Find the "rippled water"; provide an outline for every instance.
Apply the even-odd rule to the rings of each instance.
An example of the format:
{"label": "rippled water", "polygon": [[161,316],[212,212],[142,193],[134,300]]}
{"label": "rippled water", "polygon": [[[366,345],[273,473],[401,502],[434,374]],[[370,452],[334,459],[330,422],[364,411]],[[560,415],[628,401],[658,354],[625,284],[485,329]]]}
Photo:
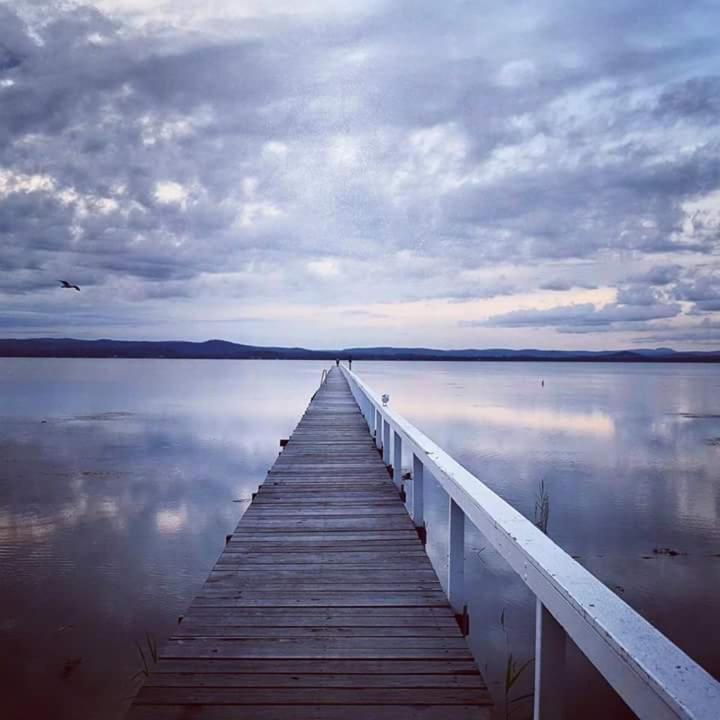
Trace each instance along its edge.
{"label": "rippled water", "polygon": [[[288,436],[319,381],[324,363],[257,361],[0,360],[0,661],[5,717],[104,718],[119,716],[138,682],[142,664],[135,643],[146,644],[146,632],[162,641],[203,581],[252,493],[277,455],[279,438]],[[698,365],[641,365],[494,363],[356,363],[355,368],[377,391],[391,393],[391,404],[530,518],[541,479],[550,495],[549,535],[716,676],[720,676],[720,625],[717,621],[720,555],[720,368]],[[498,698],[504,697],[501,678],[509,652],[521,663],[532,657],[532,604],[528,592],[474,530],[468,529],[466,578],[470,584],[471,644]],[[622,717],[622,705],[576,652],[570,651],[567,674],[571,717]],[[426,500],[431,556],[442,568],[446,509],[440,489],[429,486]],[[518,703],[513,718],[527,717],[527,705]],[[513,692],[522,693],[529,671]],[[679,555],[656,554],[666,547]]]}

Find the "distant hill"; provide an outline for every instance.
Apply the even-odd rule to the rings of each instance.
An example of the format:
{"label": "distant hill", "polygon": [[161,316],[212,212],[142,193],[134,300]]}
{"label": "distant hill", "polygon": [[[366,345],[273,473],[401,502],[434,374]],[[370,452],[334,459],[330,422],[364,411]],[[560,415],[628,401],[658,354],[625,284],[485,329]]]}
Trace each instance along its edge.
{"label": "distant hill", "polygon": [[106,339],[82,340],[63,338],[39,338],[35,339],[0,339],[0,357],[54,357],[211,359],[307,359],[330,360],[351,357],[356,360],[422,360],[445,361],[534,361],[675,362],[720,362],[720,351],[675,351],[669,348],[611,351],[572,351],[525,349],[515,350],[502,348],[446,350],[427,348],[410,348],[376,347],[312,350],[303,348],[268,347],[239,344],[221,340],[209,340],[205,342],[165,341],[123,341]]}

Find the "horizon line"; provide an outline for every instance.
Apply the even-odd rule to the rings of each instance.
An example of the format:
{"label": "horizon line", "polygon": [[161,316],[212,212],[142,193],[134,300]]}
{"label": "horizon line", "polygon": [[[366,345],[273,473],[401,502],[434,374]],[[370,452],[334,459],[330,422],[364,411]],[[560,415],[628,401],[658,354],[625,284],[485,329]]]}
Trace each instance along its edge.
{"label": "horizon line", "polygon": [[0,337],[0,342],[41,342],[45,341],[58,342],[99,343],[103,342],[116,343],[136,343],[159,344],[182,343],[194,345],[206,345],[212,343],[219,343],[262,350],[302,351],[320,353],[328,353],[358,351],[397,351],[408,352],[419,351],[443,353],[474,352],[510,352],[515,353],[534,352],[562,353],[566,354],[589,353],[597,354],[610,353],[616,354],[632,353],[641,354],[646,352],[688,354],[720,354],[720,348],[708,350],[688,349],[679,349],[668,346],[659,346],[639,348],[607,348],[598,350],[588,349],[566,349],[535,347],[526,346],[519,348],[497,346],[489,347],[466,346],[457,348],[446,348],[416,345],[410,346],[386,345],[376,345],[316,348],[299,345],[256,344],[220,338],[210,338],[203,340],[171,339],[173,340],[147,339],[120,339],[107,337],[83,338],[64,336],[41,336],[39,337]]}

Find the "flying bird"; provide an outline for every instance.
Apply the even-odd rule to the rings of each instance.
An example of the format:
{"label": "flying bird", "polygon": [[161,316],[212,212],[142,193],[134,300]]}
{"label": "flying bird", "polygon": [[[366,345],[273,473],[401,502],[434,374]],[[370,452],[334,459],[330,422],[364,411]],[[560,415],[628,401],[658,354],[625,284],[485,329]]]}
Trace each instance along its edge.
{"label": "flying bird", "polygon": [[60,280],[62,281],[58,281],[61,283],[61,287],[67,289],[75,289],[76,291],[80,291],[80,290],[79,286],[72,284],[65,280]]}

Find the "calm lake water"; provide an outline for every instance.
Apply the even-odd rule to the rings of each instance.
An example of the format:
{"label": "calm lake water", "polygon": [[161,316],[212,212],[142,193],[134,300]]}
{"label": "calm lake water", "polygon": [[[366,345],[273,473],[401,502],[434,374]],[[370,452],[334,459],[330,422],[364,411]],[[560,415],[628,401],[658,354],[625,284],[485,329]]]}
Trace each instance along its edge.
{"label": "calm lake water", "polygon": [[[119,718],[138,685],[142,664],[135,643],[145,644],[148,632],[161,643],[204,580],[251,496],[277,455],[279,438],[288,436],[318,384],[325,362],[0,359],[0,675],[3,692],[3,718]],[[389,392],[394,407],[531,519],[540,481],[550,496],[549,535],[714,675],[720,677],[720,522],[720,366],[658,365],[487,363],[355,363],[353,368],[379,392]],[[472,647],[498,700],[504,696],[501,680],[509,653],[519,664],[533,657],[533,603],[528,591],[471,527],[466,537]],[[567,673],[569,717],[632,717],[577,651],[570,648]],[[428,485],[426,503],[431,558],[442,569],[447,507],[438,488]],[[532,670],[526,671],[511,695],[525,693]],[[527,718],[528,703],[516,703],[511,718]],[[678,555],[654,553],[668,547]]]}

